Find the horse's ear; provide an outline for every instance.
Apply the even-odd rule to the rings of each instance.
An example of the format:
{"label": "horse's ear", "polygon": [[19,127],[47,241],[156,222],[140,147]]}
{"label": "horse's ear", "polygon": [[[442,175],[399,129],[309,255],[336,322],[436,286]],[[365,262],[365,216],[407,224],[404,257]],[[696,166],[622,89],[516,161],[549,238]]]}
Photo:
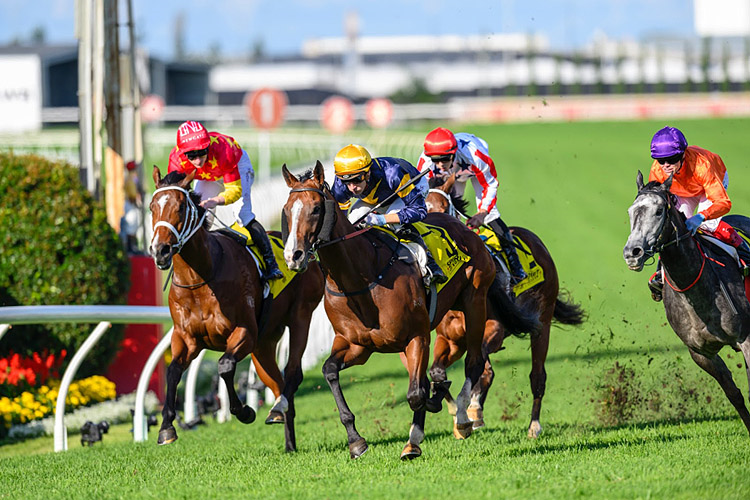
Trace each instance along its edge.
{"label": "horse's ear", "polygon": [[153,178],[155,186],[159,187],[158,186],[161,181],[161,175],[160,170],[157,165],[154,165],[153,170]]}
{"label": "horse's ear", "polygon": [[313,173],[314,173],[314,177],[316,181],[319,185],[323,185],[325,181],[324,176],[324,168],[320,160],[317,160]]}
{"label": "horse's ear", "polygon": [[298,178],[293,175],[287,168],[286,164],[282,164],[282,172],[284,179],[287,184],[289,188],[293,188],[299,181]]}
{"label": "horse's ear", "polygon": [[674,172],[672,172],[662,185],[664,190],[668,192],[671,187],[671,186],[673,179]]}
{"label": "horse's ear", "polygon": [[455,173],[454,173],[450,175],[441,188],[444,192],[449,193],[450,193],[453,187],[456,180],[456,178]]}
{"label": "horse's ear", "polygon": [[644,181],[642,172],[639,170],[638,169],[637,177],[636,181],[638,190],[639,191],[643,188],[644,184]]}
{"label": "horse's ear", "polygon": [[195,176],[196,172],[196,170],[194,170],[188,174],[187,175],[183,180],[178,183],[178,185],[184,189],[189,189],[190,184],[193,180]]}

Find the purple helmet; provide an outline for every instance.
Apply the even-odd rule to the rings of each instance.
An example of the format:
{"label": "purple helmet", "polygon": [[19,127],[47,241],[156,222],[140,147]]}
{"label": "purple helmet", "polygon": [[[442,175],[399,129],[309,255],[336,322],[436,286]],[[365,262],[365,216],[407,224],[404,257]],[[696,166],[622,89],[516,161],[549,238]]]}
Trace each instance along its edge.
{"label": "purple helmet", "polygon": [[664,158],[684,153],[688,145],[687,141],[683,133],[677,128],[667,126],[656,132],[651,141],[651,158]]}

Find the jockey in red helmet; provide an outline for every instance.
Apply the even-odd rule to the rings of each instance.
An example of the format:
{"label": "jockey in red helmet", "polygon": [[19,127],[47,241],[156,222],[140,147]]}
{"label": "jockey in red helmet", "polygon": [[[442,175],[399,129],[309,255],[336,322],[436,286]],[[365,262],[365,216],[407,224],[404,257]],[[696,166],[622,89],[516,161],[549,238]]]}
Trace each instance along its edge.
{"label": "jockey in red helmet", "polygon": [[463,196],[467,180],[471,180],[476,196],[477,213],[467,220],[467,225],[473,229],[485,224],[495,232],[509,263],[512,284],[517,284],[527,276],[520,262],[512,236],[506,224],[502,221],[497,206],[497,192],[498,184],[495,166],[488,152],[488,145],[484,140],[469,133],[454,133],[445,128],[439,127],[427,134],[424,143],[424,150],[417,163],[418,170],[430,169],[429,177],[456,174],[455,191],[458,196]]}
{"label": "jockey in red helmet", "polygon": [[254,171],[248,155],[232,137],[216,132],[208,132],[200,122],[188,121],[180,125],[177,131],[176,146],[170,153],[168,170],[186,173],[196,171],[194,191],[202,196],[201,207],[211,209],[218,205],[227,205],[242,199],[242,204],[237,217],[239,223],[245,227],[262,254],[266,269],[263,278],[269,280],[283,277],[274,257],[270,242],[264,229],[253,213],[251,198],[251,189],[254,179]]}
{"label": "jockey in red helmet", "polygon": [[[726,191],[728,184],[728,174],[721,156],[696,146],[689,146],[684,135],[679,129],[672,127],[665,127],[656,132],[651,141],[651,155],[654,160],[651,166],[649,180],[662,183],[672,174],[672,181],[670,191],[677,199],[676,208],[686,216],[686,226],[693,234],[699,229],[736,248],[744,262],[743,273],[746,277],[750,271],[750,247],[734,228],[720,218],[731,209],[731,202]],[[648,284],[654,300],[660,301],[662,297],[663,282],[660,264]]]}

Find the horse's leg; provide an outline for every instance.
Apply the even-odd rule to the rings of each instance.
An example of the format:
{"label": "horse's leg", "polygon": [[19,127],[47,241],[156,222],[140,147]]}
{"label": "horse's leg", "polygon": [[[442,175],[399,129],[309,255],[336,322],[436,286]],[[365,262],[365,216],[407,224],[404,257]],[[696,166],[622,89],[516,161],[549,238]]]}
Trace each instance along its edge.
{"label": "horse's leg", "polygon": [[411,338],[404,351],[404,356],[409,374],[409,388],[407,392],[407,400],[414,413],[408,441],[401,453],[401,459],[413,459],[422,455],[420,445],[424,437],[424,426],[426,414],[425,405],[429,391],[429,381],[426,374],[429,352],[429,336]]}
{"label": "horse's leg", "polygon": [[729,400],[735,408],[747,429],[750,433],[750,413],[745,405],[743,395],[734,382],[731,373],[726,366],[720,356],[716,355],[712,358],[707,357],[690,349],[689,352],[694,361],[709,374],[716,379],[724,391]]}
{"label": "horse's leg", "polygon": [[257,373],[262,382],[270,389],[276,398],[265,422],[267,424],[282,424],[285,420],[285,414],[288,409],[288,402],[286,397],[281,393],[284,389],[284,381],[276,359],[277,340],[268,340],[280,338],[279,332],[265,332],[263,338],[259,340],[258,345],[253,353],[253,362]]}
{"label": "horse's leg", "polygon": [[371,353],[361,346],[351,344],[342,336],[337,334],[334,339],[332,347],[332,352],[328,359],[323,363],[322,371],[334,397],[340,416],[340,420],[347,430],[348,444],[351,458],[358,458],[367,451],[368,447],[365,439],[360,436],[355,427],[355,418],[347,404],[340,386],[339,372],[348,367],[358,364],[363,364],[369,357]]}
{"label": "horse's leg", "polygon": [[190,350],[183,340],[183,332],[175,327],[172,337],[171,344],[172,360],[167,369],[166,376],[167,386],[166,398],[162,412],[162,421],[159,432],[157,443],[160,445],[169,444],[177,440],[178,436],[174,427],[173,422],[176,417],[176,406],[177,386],[181,379],[182,374],[192,360],[196,357],[200,351],[193,346]]}
{"label": "horse's leg", "polygon": [[294,396],[303,380],[302,359],[307,343],[312,311],[307,314],[298,313],[294,320],[289,326],[290,343],[288,361],[284,371],[284,387],[282,395],[287,400],[288,406],[285,419],[285,433],[286,451],[296,451],[296,436],[294,422],[296,414],[294,400]]}
{"label": "horse's leg", "polygon": [[528,437],[534,439],[538,437],[542,431],[542,427],[540,423],[540,415],[542,403],[542,399],[545,393],[547,376],[545,368],[545,363],[548,351],[549,343],[551,318],[542,321],[540,331],[537,336],[532,336],[531,343],[532,365],[530,376],[530,383],[533,399],[530,424],[528,430]]}
{"label": "horse's leg", "polygon": [[[446,399],[450,407],[452,400],[449,389],[451,382],[447,380],[447,368],[457,361],[464,354],[465,350],[460,347],[449,339],[446,334],[445,329],[447,328],[444,322],[448,320],[447,315],[438,327],[433,354],[433,362],[429,371],[430,378],[432,381],[432,395],[427,401],[425,410],[436,413],[442,410],[442,400]],[[463,323],[460,328],[463,329]],[[454,410],[451,414],[455,414]]]}
{"label": "horse's leg", "polygon": [[235,374],[237,363],[246,357],[253,349],[254,340],[257,339],[257,327],[253,333],[247,327],[236,327],[227,340],[227,346],[225,352],[220,358],[218,362],[218,372],[220,376],[224,381],[226,385],[229,398],[230,408],[230,413],[236,416],[240,422],[247,424],[252,423],[255,419],[255,411],[247,405],[243,405],[237,394],[234,383]]}
{"label": "horse's leg", "polygon": [[472,422],[472,429],[478,429],[484,427],[483,412],[483,408],[487,395],[495,376],[489,356],[491,353],[501,351],[505,333],[501,323],[494,319],[488,319],[485,323],[482,348],[482,353],[485,359],[485,364],[484,369],[477,385],[472,389],[470,402],[467,412],[469,418]]}
{"label": "horse's leg", "polygon": [[467,410],[470,402],[472,392],[478,384],[485,367],[488,357],[484,355],[482,347],[487,306],[486,299],[486,294],[481,294],[475,290],[470,299],[465,302],[464,317],[466,333],[465,382],[456,400],[457,409],[453,435],[458,439],[465,439],[471,435],[473,425],[468,416]]}

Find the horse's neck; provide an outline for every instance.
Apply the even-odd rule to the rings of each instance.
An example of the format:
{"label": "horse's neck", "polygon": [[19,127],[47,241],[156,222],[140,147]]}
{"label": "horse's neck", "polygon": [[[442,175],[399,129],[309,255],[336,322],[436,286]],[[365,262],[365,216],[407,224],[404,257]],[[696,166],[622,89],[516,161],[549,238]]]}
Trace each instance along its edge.
{"label": "horse's neck", "polygon": [[181,250],[175,257],[175,275],[179,277],[191,278],[200,277],[203,279],[210,279],[213,274],[214,268],[213,260],[211,254],[211,239],[208,233],[205,229],[201,228],[186,242]]}
{"label": "horse's neck", "polygon": [[[348,288],[361,285],[364,280],[372,279],[374,274],[379,269],[375,269],[377,258],[376,252],[369,238],[364,235],[358,235],[351,238],[328,245],[323,246],[318,249],[318,256],[327,276],[340,286]],[[331,242],[354,232],[356,228],[346,219],[346,214],[339,212],[337,221],[331,235]]]}
{"label": "horse's neck", "polygon": [[[661,251],[660,256],[662,264],[670,277],[670,281],[678,288],[684,288],[690,286],[702,272],[705,257],[702,254],[696,242],[693,238],[688,237],[668,246]],[[677,239],[677,232],[672,227],[670,222],[670,226],[665,235],[665,241],[673,241]],[[699,280],[704,284],[709,284],[709,280],[705,279]]]}

